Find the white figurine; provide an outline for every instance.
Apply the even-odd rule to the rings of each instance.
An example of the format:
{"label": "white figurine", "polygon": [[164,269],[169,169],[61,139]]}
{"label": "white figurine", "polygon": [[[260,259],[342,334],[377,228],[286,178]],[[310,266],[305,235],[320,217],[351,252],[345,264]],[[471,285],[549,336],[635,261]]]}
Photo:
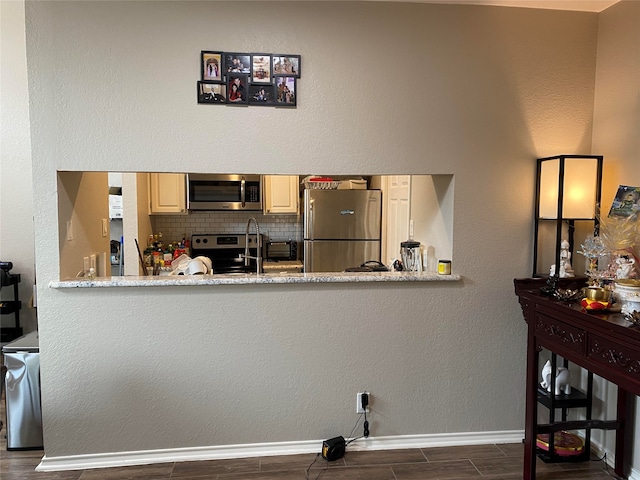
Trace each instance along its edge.
{"label": "white figurine", "polygon": [[[561,391],[567,395],[571,393],[571,387],[569,383],[570,377],[570,373],[568,369],[564,367],[557,367],[556,370],[555,391],[555,395],[560,395]],[[542,370],[542,382],[540,383],[541,387],[545,389],[549,392],[551,392],[551,363],[548,359]]]}
{"label": "white figurine", "polygon": [[[568,241],[565,239],[561,241],[560,260],[559,278],[566,278],[575,276],[570,262],[571,256],[571,252],[569,251],[570,245]],[[550,274],[552,277],[555,273],[555,264],[553,264],[550,269]]]}
{"label": "white figurine", "polygon": [[635,268],[635,259],[625,255],[617,258],[616,261],[617,265],[616,274],[616,279],[625,279],[630,278],[633,276]]}

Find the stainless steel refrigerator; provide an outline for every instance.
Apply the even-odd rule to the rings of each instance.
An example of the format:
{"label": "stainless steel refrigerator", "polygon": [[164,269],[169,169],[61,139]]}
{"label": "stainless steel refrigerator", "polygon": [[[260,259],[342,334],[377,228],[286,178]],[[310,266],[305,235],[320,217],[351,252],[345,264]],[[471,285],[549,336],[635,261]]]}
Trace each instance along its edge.
{"label": "stainless steel refrigerator", "polygon": [[304,191],[304,272],[341,272],[350,267],[356,267],[368,261],[379,261],[381,250],[381,190],[315,190],[309,189]]}

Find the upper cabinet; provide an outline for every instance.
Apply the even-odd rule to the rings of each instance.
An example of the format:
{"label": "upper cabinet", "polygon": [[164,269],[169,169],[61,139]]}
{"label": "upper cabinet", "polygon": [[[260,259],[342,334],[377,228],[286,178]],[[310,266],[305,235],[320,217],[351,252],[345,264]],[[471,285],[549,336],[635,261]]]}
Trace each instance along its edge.
{"label": "upper cabinet", "polygon": [[264,175],[264,214],[299,214],[299,176],[271,175]]}
{"label": "upper cabinet", "polygon": [[187,214],[186,203],[186,179],[185,174],[159,173],[149,173],[149,203],[150,207],[149,214]]}

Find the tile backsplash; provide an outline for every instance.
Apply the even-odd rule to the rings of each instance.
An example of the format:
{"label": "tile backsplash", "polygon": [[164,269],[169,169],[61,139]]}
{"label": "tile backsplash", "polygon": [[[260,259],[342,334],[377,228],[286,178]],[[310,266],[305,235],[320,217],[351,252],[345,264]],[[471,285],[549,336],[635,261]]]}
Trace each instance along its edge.
{"label": "tile backsplash", "polygon": [[[265,215],[259,212],[193,211],[185,215],[156,215],[151,218],[154,233],[162,233],[164,243],[178,241],[186,234],[188,239],[194,234],[245,234],[248,218],[254,217],[260,225],[260,229],[267,239],[276,240],[293,240],[302,241],[303,231],[302,216],[294,215]],[[254,228],[252,224],[250,233],[254,233]]]}

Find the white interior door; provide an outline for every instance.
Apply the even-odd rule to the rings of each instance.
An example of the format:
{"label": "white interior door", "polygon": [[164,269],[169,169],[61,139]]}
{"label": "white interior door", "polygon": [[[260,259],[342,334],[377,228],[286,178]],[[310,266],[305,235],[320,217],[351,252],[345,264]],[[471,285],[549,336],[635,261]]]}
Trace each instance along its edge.
{"label": "white interior door", "polygon": [[385,246],[384,248],[383,263],[390,266],[393,259],[399,258],[400,254],[400,243],[409,238],[409,233],[411,202],[411,176],[407,175],[400,176],[386,176],[384,189],[386,198],[385,205],[386,213],[384,216],[386,219],[386,227],[384,231]]}

